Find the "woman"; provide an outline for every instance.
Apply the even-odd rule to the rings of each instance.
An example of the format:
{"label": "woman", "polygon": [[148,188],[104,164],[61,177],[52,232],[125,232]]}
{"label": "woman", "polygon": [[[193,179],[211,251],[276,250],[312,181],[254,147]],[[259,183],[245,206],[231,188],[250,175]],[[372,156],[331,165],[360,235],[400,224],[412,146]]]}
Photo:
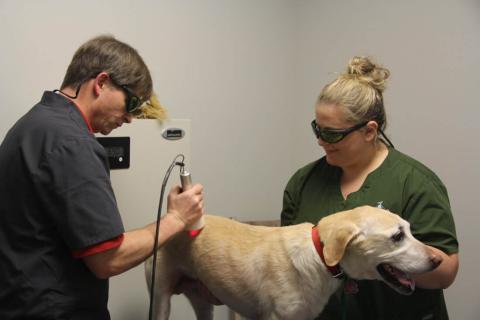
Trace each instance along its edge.
{"label": "woman", "polygon": [[300,169],[292,176],[285,189],[281,217],[282,225],[290,225],[307,221],[313,223],[330,214],[363,205],[382,207],[398,214],[410,222],[413,235],[443,257],[443,263],[432,272],[415,277],[417,288],[412,296],[402,296],[379,281],[358,281],[359,292],[355,294],[336,293],[318,319],[362,319],[369,320],[382,319],[386,320],[401,319],[449,319],[442,291],[453,283],[458,269],[458,244],[446,188],[437,176],[422,164],[396,150],[384,134],[386,119],[382,93],[390,73],[386,68],[377,66],[366,57],[354,57],[349,64],[346,72],[324,87],[317,101],[314,119],[311,124],[318,143],[326,153],[324,157]]}

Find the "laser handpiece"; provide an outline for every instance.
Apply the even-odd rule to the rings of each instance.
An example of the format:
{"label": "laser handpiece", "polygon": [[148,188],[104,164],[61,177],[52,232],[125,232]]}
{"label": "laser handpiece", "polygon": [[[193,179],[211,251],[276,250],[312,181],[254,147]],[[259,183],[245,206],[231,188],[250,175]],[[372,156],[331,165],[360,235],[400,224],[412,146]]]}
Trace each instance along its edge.
{"label": "laser handpiece", "polygon": [[[185,191],[192,187],[192,183],[191,174],[187,171],[185,170],[183,166],[182,166],[180,170],[180,179],[182,187],[182,190]],[[198,221],[188,228],[188,230],[192,231],[193,230],[199,230],[203,228],[205,226],[203,215]]]}

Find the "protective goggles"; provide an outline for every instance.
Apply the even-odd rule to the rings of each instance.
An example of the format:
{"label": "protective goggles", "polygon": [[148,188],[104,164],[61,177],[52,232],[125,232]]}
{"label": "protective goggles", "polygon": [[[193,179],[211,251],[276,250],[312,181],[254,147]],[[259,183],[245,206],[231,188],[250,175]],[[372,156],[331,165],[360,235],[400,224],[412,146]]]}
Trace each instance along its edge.
{"label": "protective goggles", "polygon": [[122,88],[126,95],[126,112],[131,113],[139,109],[142,103],[140,98],[134,94],[132,90],[126,85],[120,85],[121,89]]}
{"label": "protective goggles", "polygon": [[315,119],[311,122],[311,126],[315,135],[317,139],[321,139],[325,142],[331,144],[336,143],[344,139],[348,135],[353,132],[365,126],[369,121],[362,122],[352,127],[345,129],[328,129],[322,128],[318,126]]}
{"label": "protective goggles", "polygon": [[129,85],[121,85],[116,82],[111,76],[110,79],[114,85],[122,89],[126,95],[126,101],[125,99],[126,106],[126,110],[129,114],[138,110],[142,104],[141,99],[133,93],[133,91],[127,86]]}

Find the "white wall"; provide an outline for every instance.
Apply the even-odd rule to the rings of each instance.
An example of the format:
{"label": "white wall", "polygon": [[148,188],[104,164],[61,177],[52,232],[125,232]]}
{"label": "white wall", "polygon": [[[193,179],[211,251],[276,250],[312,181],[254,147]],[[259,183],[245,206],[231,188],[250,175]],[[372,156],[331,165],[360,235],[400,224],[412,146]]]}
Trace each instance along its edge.
{"label": "white wall", "polygon": [[187,159],[191,164],[194,179],[206,185],[207,209],[218,214],[252,218],[259,214],[266,214],[273,218],[278,215],[281,207],[281,196],[290,162],[289,146],[294,142],[289,130],[290,118],[290,110],[294,95],[291,89],[293,66],[294,3],[287,0],[226,0],[182,1],[174,0],[152,1],[118,1],[0,0],[0,34],[2,45],[0,102],[2,110],[0,136],[39,98],[44,89],[58,88],[71,57],[79,44],[100,33],[110,33],[136,47],[151,69],[155,88],[172,118],[190,118],[195,136],[192,142],[193,159]]}
{"label": "white wall", "polygon": [[43,90],[57,88],[74,51],[81,43],[100,33],[111,33],[137,48],[151,69],[157,93],[173,118],[188,118],[192,120],[192,158],[188,159],[194,180],[205,184],[207,212],[247,219],[267,219],[279,217],[283,186],[295,169],[321,155],[308,126],[313,116],[313,104],[322,86],[344,68],[347,60],[355,54],[371,55],[391,69],[392,78],[385,96],[390,125],[387,131],[398,149],[422,161],[436,171],[448,187],[461,243],[461,269],[456,283],[446,291],[451,318],[455,320],[473,320],[480,311],[477,287],[480,283],[475,272],[480,259],[476,254],[478,215],[475,209],[476,182],[480,180],[480,154],[475,140],[480,135],[474,130],[480,114],[476,97],[480,82],[480,3],[474,0],[383,1],[379,0],[336,1],[330,0],[208,0],[118,1],[0,0],[0,137],[4,136],[9,127],[39,99]]}
{"label": "white wall", "polygon": [[[285,0],[199,1],[193,0],[131,1],[121,0],[111,1],[83,0],[79,1],[43,0],[0,0],[0,38],[2,45],[0,56],[0,140],[17,119],[39,100],[44,90],[58,88],[73,54],[80,44],[99,33],[111,33],[137,48],[151,70],[155,89],[172,118],[187,118],[192,120],[191,156],[186,162],[194,180],[205,185],[206,209],[210,213],[243,219],[277,219],[281,208],[282,191],[288,177],[291,155],[289,148],[293,141],[290,130],[290,113],[281,111],[288,109],[293,99],[292,82],[292,63],[294,50],[291,46],[294,32],[291,2]],[[122,312],[122,320],[137,319],[132,313],[136,306],[125,312],[126,306],[110,304],[114,316]],[[177,309],[176,319],[188,319],[189,308]],[[226,307],[218,307],[216,313],[219,319],[227,319]],[[119,301],[118,295],[130,293],[124,291],[112,293],[112,302]],[[162,177],[167,167],[152,168]],[[117,281],[113,283],[112,289],[118,288]],[[156,216],[156,211],[151,213],[152,221]]]}
{"label": "white wall", "polygon": [[460,268],[456,283],[445,292],[451,320],[478,320],[480,295],[478,289],[480,282],[477,273],[480,257],[478,253],[480,216],[478,208],[478,184],[480,180],[480,150],[478,146],[480,109],[478,99],[480,87],[480,2],[472,0],[450,1],[443,0],[405,1],[368,0],[360,1],[310,0],[299,3],[297,35],[296,76],[295,97],[299,111],[292,122],[293,131],[300,133],[294,138],[300,142],[293,145],[294,166],[299,166],[322,153],[313,138],[308,123],[314,116],[313,106],[322,86],[334,78],[336,72],[343,72],[349,59],[354,55],[371,55],[391,70],[391,80],[385,94],[385,101],[389,125],[387,132],[396,148],[423,162],[436,172],[447,186],[456,222],[457,232],[460,242]]}

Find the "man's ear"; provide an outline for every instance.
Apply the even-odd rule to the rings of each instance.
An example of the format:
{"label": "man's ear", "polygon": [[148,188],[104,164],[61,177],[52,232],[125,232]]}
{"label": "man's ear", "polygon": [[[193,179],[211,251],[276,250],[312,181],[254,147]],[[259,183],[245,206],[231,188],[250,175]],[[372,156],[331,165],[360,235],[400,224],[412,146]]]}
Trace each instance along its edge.
{"label": "man's ear", "polygon": [[109,80],[110,78],[107,72],[101,72],[94,78],[94,82],[93,87],[95,96],[99,97],[100,93]]}
{"label": "man's ear", "polygon": [[336,227],[334,230],[330,230],[325,238],[322,233],[320,236],[324,245],[323,251],[325,262],[328,266],[333,266],[338,264],[343,257],[347,246],[354,237],[358,235],[359,231],[358,227],[354,224],[350,222],[345,222],[340,228]]}

